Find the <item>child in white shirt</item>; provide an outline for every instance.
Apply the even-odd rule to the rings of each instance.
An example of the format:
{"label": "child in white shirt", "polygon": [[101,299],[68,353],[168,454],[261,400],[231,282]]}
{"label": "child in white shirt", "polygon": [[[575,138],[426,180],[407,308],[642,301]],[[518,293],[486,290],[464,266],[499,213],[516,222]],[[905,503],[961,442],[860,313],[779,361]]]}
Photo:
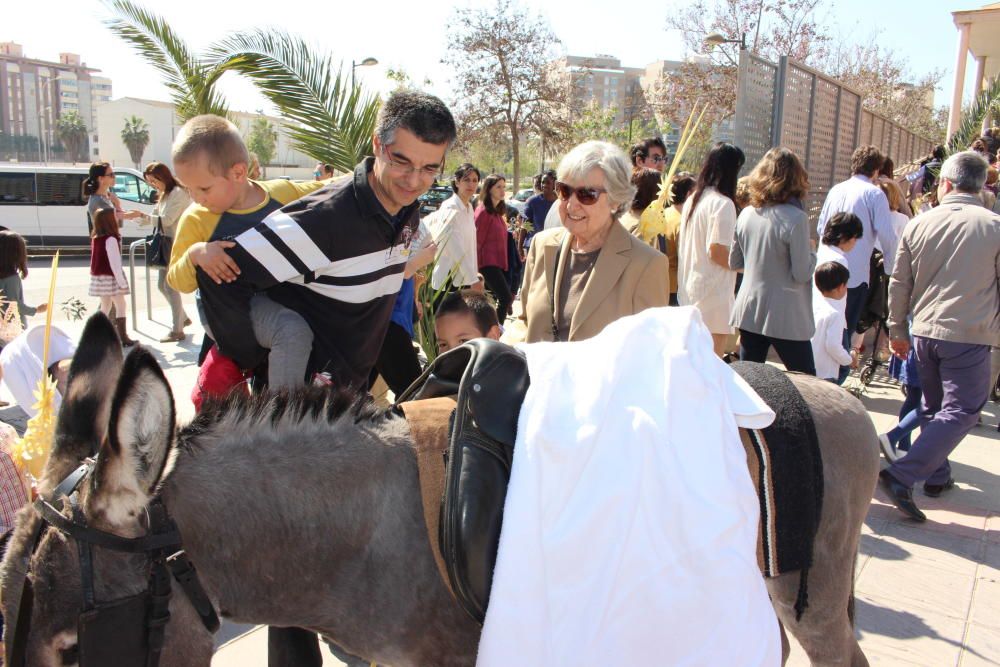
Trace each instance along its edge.
{"label": "child in white shirt", "polygon": [[843,347],[843,332],[847,325],[841,302],[846,298],[849,275],[848,269],[837,261],[823,263],[817,267],[814,276],[815,285],[822,297],[813,299],[813,311],[816,329],[811,341],[817,377],[836,383],[840,366],[850,365],[853,369],[857,366],[858,352],[855,348],[848,352]]}

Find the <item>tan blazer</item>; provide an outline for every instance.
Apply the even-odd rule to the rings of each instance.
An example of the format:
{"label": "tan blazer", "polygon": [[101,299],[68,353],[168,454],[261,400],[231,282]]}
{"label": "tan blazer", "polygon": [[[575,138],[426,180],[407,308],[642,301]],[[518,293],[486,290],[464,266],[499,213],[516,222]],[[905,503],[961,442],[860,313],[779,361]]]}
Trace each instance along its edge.
{"label": "tan blazer", "polygon": [[[627,232],[621,224],[614,223],[596,262],[570,323],[569,341],[583,340],[597,335],[608,324],[622,317],[634,314],[650,307],[667,306],[669,301],[669,262],[664,255]],[[564,227],[539,232],[532,240],[525,268],[521,292],[522,318],[526,325],[526,342],[553,341],[552,330],[551,291],[556,273],[556,256],[559,255],[560,275],[569,255],[569,234]],[[557,293],[557,308],[562,299]]]}

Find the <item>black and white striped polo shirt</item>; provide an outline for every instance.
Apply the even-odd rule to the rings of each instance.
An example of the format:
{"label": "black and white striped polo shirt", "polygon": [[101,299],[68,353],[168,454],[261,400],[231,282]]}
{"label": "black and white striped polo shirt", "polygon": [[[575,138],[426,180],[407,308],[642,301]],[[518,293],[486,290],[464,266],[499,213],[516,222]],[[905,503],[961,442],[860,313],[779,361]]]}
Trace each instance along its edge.
{"label": "black and white striped polo shirt", "polygon": [[314,331],[314,343],[310,369],[330,372],[336,382],[365,388],[369,374],[376,361],[403,278],[407,249],[419,223],[419,203],[412,204],[391,217],[378,201],[367,180],[375,159],[369,158],[357,166],[353,175],[337,181],[272,213],[262,223],[232,239],[237,245],[228,251],[242,271],[235,282],[217,285],[199,270],[199,284],[209,323],[221,351],[235,360],[243,368],[253,368],[266,358],[267,351],[259,346],[253,336],[248,303],[255,292],[266,290],[272,299],[301,314]]}

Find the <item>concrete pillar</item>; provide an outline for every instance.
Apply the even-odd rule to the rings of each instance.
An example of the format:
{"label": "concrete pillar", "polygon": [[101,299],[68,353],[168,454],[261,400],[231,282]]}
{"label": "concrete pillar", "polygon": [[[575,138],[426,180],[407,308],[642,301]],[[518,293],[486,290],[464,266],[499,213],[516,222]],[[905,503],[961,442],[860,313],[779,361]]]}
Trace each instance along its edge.
{"label": "concrete pillar", "polygon": [[[985,75],[986,61],[986,56],[979,56],[976,59],[975,91],[976,96],[986,87]],[[982,119],[981,131],[981,135],[985,134],[988,129],[992,126],[992,112],[988,112]]]}
{"label": "concrete pillar", "polygon": [[971,28],[971,23],[964,23],[959,26],[959,41],[955,72],[955,78],[952,101],[949,115],[948,130],[946,140],[956,131],[960,123],[962,108],[962,97],[966,72],[966,64],[968,53]]}

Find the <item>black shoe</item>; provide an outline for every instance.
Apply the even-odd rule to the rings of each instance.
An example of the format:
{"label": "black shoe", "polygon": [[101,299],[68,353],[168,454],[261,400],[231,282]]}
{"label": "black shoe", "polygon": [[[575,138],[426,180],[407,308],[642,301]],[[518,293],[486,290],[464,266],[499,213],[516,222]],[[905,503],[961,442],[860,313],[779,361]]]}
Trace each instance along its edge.
{"label": "black shoe", "polygon": [[879,482],[883,489],[887,494],[895,506],[911,518],[919,522],[926,522],[926,517],[924,514],[915,504],[912,497],[912,489],[906,486],[897,480],[890,474],[888,470],[882,470],[879,474]]}
{"label": "black shoe", "polygon": [[939,497],[942,493],[951,489],[955,486],[955,482],[954,478],[949,477],[945,483],[941,484],[929,484],[925,483],[923,486],[923,490],[924,494],[930,497]]}

